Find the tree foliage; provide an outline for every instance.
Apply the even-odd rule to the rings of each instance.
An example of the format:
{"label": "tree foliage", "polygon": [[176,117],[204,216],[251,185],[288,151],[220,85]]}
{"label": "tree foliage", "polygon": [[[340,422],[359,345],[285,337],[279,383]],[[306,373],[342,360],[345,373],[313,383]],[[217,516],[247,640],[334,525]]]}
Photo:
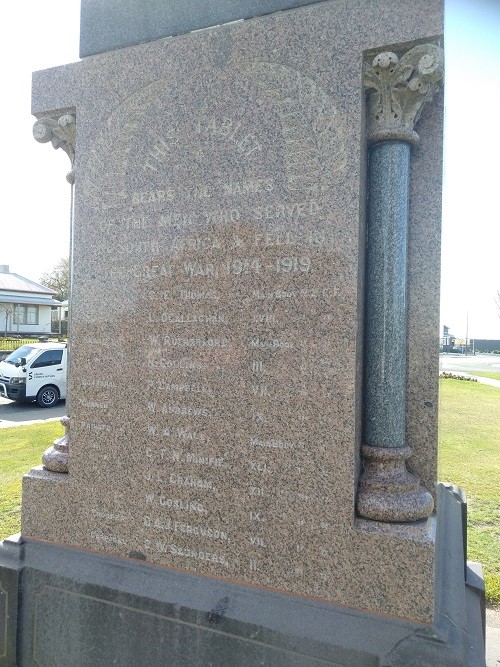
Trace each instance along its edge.
{"label": "tree foliage", "polygon": [[69,258],[63,258],[54,267],[51,272],[43,274],[39,280],[40,283],[46,287],[55,291],[55,298],[60,301],[66,301],[69,297],[70,275]]}

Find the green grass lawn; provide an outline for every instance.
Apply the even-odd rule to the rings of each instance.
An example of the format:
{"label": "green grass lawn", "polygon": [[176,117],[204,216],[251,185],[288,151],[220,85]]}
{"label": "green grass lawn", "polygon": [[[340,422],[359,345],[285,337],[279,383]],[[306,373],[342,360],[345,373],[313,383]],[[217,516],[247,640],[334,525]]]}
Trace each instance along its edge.
{"label": "green grass lawn", "polygon": [[20,531],[20,509],[22,476],[34,466],[41,464],[41,457],[44,451],[53,443],[54,439],[64,434],[64,429],[59,421],[5,428],[0,429],[0,540]]}
{"label": "green grass lawn", "polygon": [[466,492],[468,501],[468,558],[482,563],[485,575],[487,597],[490,603],[500,604],[500,395],[500,389],[486,385],[451,379],[440,379],[440,391],[439,480],[457,484]]}
{"label": "green grass lawn", "polygon": [[[500,389],[480,384],[451,379],[440,379],[440,427],[439,480],[456,484],[465,490],[468,500],[468,559],[480,561],[484,567],[488,602],[500,605]],[[0,429],[0,539],[20,531],[21,476],[32,467],[40,464],[43,451],[52,444],[53,440],[63,434],[64,430],[58,422]]]}

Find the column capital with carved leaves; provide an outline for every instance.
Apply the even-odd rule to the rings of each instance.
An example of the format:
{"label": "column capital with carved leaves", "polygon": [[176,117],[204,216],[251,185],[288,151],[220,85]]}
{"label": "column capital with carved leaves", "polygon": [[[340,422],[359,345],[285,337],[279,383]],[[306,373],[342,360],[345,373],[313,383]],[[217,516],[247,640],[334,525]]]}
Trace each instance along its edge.
{"label": "column capital with carved leaves", "polygon": [[394,140],[415,143],[419,140],[415,127],[426,104],[431,101],[441,85],[444,73],[444,61],[443,50],[435,44],[424,44],[412,48],[400,57],[394,52],[384,51],[376,55],[371,61],[364,64],[364,87],[368,94],[368,140],[370,144],[382,141]]}

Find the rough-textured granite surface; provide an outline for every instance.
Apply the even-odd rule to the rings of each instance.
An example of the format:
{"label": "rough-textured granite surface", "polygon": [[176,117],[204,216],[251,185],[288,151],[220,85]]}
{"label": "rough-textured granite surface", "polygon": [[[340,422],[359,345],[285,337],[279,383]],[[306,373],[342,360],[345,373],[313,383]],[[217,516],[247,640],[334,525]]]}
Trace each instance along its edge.
{"label": "rough-textured granite surface", "polygon": [[[77,128],[75,168],[74,275],[70,377],[72,434],[70,471],[62,485],[52,474],[34,474],[25,479],[22,534],[122,557],[144,557],[150,562],[421,621],[430,621],[434,603],[434,545],[430,518],[423,536],[410,527],[385,527],[379,534],[355,524],[354,507],[361,436],[361,349],[365,150],[361,65],[364,51],[433,38],[443,29],[440,2],[391,3],[358,1],[331,2],[109,53],[34,75],[33,113],[76,112]],[[422,115],[411,171],[409,262],[409,368],[407,394],[407,440],[415,453],[410,465],[431,489],[435,481],[437,376],[434,352],[437,327],[440,194],[441,115],[438,101]]]}

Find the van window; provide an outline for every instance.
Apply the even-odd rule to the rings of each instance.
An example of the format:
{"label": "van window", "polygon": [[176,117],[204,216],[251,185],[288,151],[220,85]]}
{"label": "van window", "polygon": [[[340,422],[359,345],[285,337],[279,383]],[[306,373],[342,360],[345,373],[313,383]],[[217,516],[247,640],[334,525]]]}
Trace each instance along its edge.
{"label": "van window", "polygon": [[36,354],[38,350],[33,347],[25,345],[19,348],[6,357],[4,361],[10,364],[14,365],[19,362],[22,357],[26,358],[28,360]]}
{"label": "van window", "polygon": [[61,364],[63,351],[61,348],[57,350],[48,350],[42,353],[31,366],[31,368],[37,368],[49,366],[57,365]]}

